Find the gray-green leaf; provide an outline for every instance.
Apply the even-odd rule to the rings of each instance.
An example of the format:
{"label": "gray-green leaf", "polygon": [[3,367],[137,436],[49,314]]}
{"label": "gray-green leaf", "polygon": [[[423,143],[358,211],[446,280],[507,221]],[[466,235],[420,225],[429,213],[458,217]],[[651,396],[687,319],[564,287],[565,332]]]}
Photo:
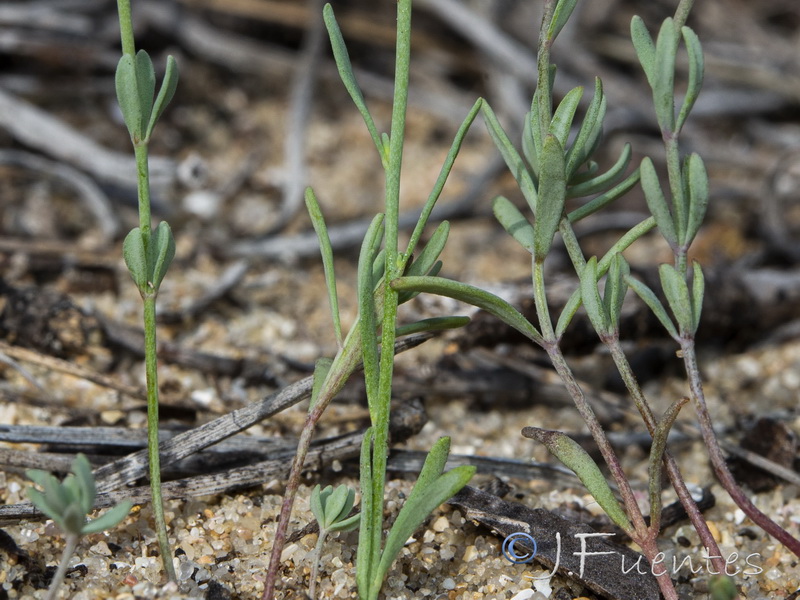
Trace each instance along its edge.
{"label": "gray-green leaf", "polygon": [[646,304],[662,324],[673,339],[678,340],[679,338],[677,329],[668,315],[662,303],[648,286],[630,276],[626,276],[625,280],[634,291]]}
{"label": "gray-green leaf", "polygon": [[176,91],[178,80],[178,72],[177,63],[173,56],[167,56],[165,75],[152,109],[147,127],[145,139],[149,140],[155,125],[166,107],[172,99]]}
{"label": "gray-green leaf", "polygon": [[662,264],[659,268],[659,274],[662,287],[668,303],[673,314],[678,324],[681,333],[693,333],[695,320],[692,308],[692,304],[687,284],[684,276],[674,266],[667,264]]}
{"label": "gray-green leaf", "polygon": [[142,294],[146,293],[149,274],[149,268],[144,238],[140,228],[137,227],[130,231],[123,243],[123,258],[135,283]]}
{"label": "gray-green leaf", "polygon": [[115,84],[117,97],[124,121],[134,144],[143,139],[142,123],[143,119],[136,75],[135,58],[129,54],[124,54],[118,63],[115,76]]}
{"label": "gray-green leaf", "polygon": [[598,503],[613,521],[626,532],[633,532],[633,527],[622,507],[612,492],[602,472],[586,451],[576,442],[562,432],[541,429],[533,427],[527,427],[522,430],[522,435],[540,442],[567,467],[575,473]]}
{"label": "gray-green leaf", "polygon": [[564,211],[566,192],[566,181],[564,169],[564,157],[563,148],[555,136],[548,134],[545,139],[541,161],[541,171],[539,185],[539,204],[534,227],[534,257],[536,261],[543,261],[548,253]]}
{"label": "gray-green leaf", "polygon": [[158,225],[152,232],[150,240],[151,271],[152,293],[157,294],[163,279],[174,257],[176,249],[173,235],[167,221],[162,221]]}
{"label": "gray-green leaf", "polygon": [[116,506],[110,509],[99,517],[87,523],[82,527],[81,532],[83,534],[97,533],[113,527],[117,525],[129,514],[132,504],[129,500],[125,500]]}
{"label": "gray-green leaf", "polygon": [[473,286],[441,277],[401,277],[391,282],[391,287],[397,291],[411,291],[432,293],[456,299],[487,311],[500,319],[536,343],[542,345],[544,341],[541,335],[531,323],[518,311],[506,301],[495,295]]}
{"label": "gray-green leaf", "polygon": [[673,217],[662,190],[654,165],[649,157],[645,157],[641,162],[640,171],[640,178],[648,208],[653,216],[662,235],[674,250],[678,247],[678,237]]}
{"label": "gray-green leaf", "polygon": [[655,67],[655,46],[652,38],[643,20],[637,15],[632,18],[631,25],[631,37],[637,56],[646,76],[648,83],[652,89],[654,84],[653,80]]}
{"label": "gray-green leaf", "polygon": [[496,218],[507,232],[529,252],[533,255],[534,249],[534,228],[527,219],[511,201],[502,196],[498,196],[493,202],[493,211]]}

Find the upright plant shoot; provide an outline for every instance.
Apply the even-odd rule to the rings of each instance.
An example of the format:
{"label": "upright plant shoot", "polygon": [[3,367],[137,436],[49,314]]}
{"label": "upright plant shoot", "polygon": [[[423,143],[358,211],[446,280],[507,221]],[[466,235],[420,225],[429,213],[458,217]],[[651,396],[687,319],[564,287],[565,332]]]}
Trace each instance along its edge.
{"label": "upright plant shoot", "polygon": [[123,55],[118,64],[115,81],[118,101],[134,148],[138,179],[138,204],[140,225],[129,233],[124,240],[123,253],[126,264],[142,298],[145,339],[145,359],[148,419],[148,451],[153,510],[156,523],[156,530],[163,566],[170,580],[176,580],[165,523],[161,487],[158,430],[158,395],[156,321],[156,299],[160,285],[175,254],[175,243],[169,225],[164,221],[152,230],[148,165],[148,147],[155,124],[174,94],[178,78],[176,62],[172,56],[168,56],[165,76],[157,95],[154,65],[145,50],[135,51],[131,15],[130,0],[118,0],[118,5]]}

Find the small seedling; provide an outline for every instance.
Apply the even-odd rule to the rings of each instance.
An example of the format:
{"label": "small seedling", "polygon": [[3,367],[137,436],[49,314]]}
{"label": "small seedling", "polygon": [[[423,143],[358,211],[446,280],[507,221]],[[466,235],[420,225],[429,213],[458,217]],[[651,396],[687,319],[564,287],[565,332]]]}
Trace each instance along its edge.
{"label": "small seedling", "polygon": [[329,533],[351,531],[358,527],[360,517],[358,513],[348,516],[354,506],[355,496],[355,490],[345,485],[340,485],[334,490],[332,486],[326,486],[323,490],[319,484],[312,490],[310,502],[311,509],[319,525],[319,537],[313,555],[313,564],[309,588],[309,594],[310,598],[316,598],[316,585],[322,548]]}
{"label": "small seedling", "polygon": [[72,465],[72,473],[60,482],[51,474],[41,470],[28,470],[26,474],[30,480],[39,485],[43,491],[32,488],[28,488],[28,496],[32,503],[59,526],[66,536],[66,544],[58,568],[48,591],[47,600],[54,600],[65,576],[69,561],[81,536],[102,531],[116,526],[127,516],[132,506],[130,501],[124,501],[93,520],[87,520],[87,515],[92,511],[96,494],[95,482],[89,462],[83,453],[77,455]]}

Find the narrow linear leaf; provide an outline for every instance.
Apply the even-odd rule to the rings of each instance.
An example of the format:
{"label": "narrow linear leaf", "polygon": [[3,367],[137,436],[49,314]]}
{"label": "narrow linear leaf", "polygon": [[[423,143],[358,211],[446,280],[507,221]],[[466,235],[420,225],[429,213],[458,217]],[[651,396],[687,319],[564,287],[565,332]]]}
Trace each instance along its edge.
{"label": "narrow linear leaf", "polygon": [[332,248],[326,224],[318,201],[312,188],[308,186],[305,191],[305,203],[314,229],[319,241],[329,301],[337,344],[341,349],[343,342],[343,338],[340,315]]}
{"label": "narrow linear leaf", "polygon": [[600,334],[606,334],[609,329],[608,317],[598,291],[598,287],[597,258],[593,256],[587,261],[586,265],[580,275],[580,290],[582,303],[595,330]]}
{"label": "narrow linear leaf", "polygon": [[663,460],[669,433],[682,407],[689,402],[689,397],[682,397],[670,405],[662,418],[657,424],[653,437],[653,441],[649,458],[649,493],[651,508],[650,512],[651,520],[650,528],[657,533],[660,528],[661,511],[662,475]]}
{"label": "narrow linear leaf", "polygon": [[554,11],[552,20],[548,29],[547,35],[549,40],[553,42],[568,21],[577,3],[577,0],[559,0]]}
{"label": "narrow linear leaf", "polygon": [[689,115],[699,95],[703,83],[704,75],[704,58],[700,40],[693,30],[685,26],[680,29],[687,48],[689,67],[689,74],[686,94],[678,116],[676,127],[677,132],[681,130]]}
{"label": "narrow linear leaf", "polygon": [[355,78],[346,45],[330,4],[325,4],[323,11],[323,17],[329,36],[335,61],[342,81],[350,96],[362,116],[379,154],[382,163],[385,168],[388,163],[388,150],[385,146],[380,136],[364,99],[363,94]]}
{"label": "narrow linear leaf", "polygon": [[[436,441],[429,451],[423,464],[416,482],[404,505],[413,504],[443,472],[448,458],[451,439],[447,436],[443,436]],[[406,537],[403,542],[408,538]]]}
{"label": "narrow linear leaf", "polygon": [[663,131],[675,132],[674,86],[675,65],[678,43],[678,37],[676,33],[673,19],[669,16],[662,24],[656,43],[655,52],[654,78],[652,87],[655,111],[659,125]]}
{"label": "narrow linear leaf", "polygon": [[[385,271],[385,249],[380,249],[374,257],[372,271],[372,279],[376,290],[380,287],[382,278],[383,278]],[[382,231],[379,238],[382,239]]]}
{"label": "narrow linear leaf", "polygon": [[[631,160],[632,152],[630,144],[626,143],[616,162],[608,170],[601,174],[574,185],[572,183],[574,177],[568,181],[569,185],[567,194],[568,198],[584,197],[590,195],[607,191],[625,177],[625,171],[628,167]],[[634,182],[638,180],[638,174]]]}
{"label": "narrow linear leaf", "polygon": [[629,192],[640,180],[640,172],[638,168],[624,180],[606,192],[594,198],[582,206],[570,212],[568,216],[570,223],[576,222],[600,210],[609,205]]}
{"label": "narrow linear leaf", "polygon": [[424,275],[428,273],[438,259],[446,244],[449,234],[450,226],[448,221],[442,221],[437,227],[430,239],[418,256],[411,264],[407,271],[407,275]]}
{"label": "narrow linear leaf", "polygon": [[662,264],[659,268],[659,274],[662,287],[668,303],[682,334],[687,333],[692,333],[694,329],[694,318],[692,308],[692,304],[687,284],[684,276],[674,266],[667,264]]}
{"label": "narrow linear leaf", "polygon": [[698,154],[692,153],[687,160],[688,166],[684,171],[688,190],[689,206],[687,213],[687,223],[684,240],[682,240],[682,245],[687,248],[694,239],[701,226],[706,214],[709,198],[709,188],[707,172],[702,158]]}
{"label": "narrow linear leaf", "polygon": [[564,159],[563,148],[554,135],[547,134],[545,140],[541,162],[541,171],[539,185],[539,205],[534,226],[534,258],[537,262],[543,260],[549,252],[553,239],[563,215],[566,196],[566,181],[564,169]]}
{"label": "narrow linear leaf", "polygon": [[648,208],[653,216],[662,235],[673,249],[678,247],[678,236],[672,214],[668,205],[652,161],[648,156],[642,160],[640,167],[640,178]]}
{"label": "narrow linear leaf", "polygon": [[673,339],[679,340],[678,331],[667,313],[663,305],[650,288],[643,283],[630,276],[624,278],[630,287],[646,304],[662,324]]}
{"label": "narrow linear leaf", "polygon": [[655,67],[655,46],[652,38],[643,20],[637,15],[632,18],[631,25],[631,37],[637,56],[646,76],[648,83],[652,89],[654,84],[653,82]]}
{"label": "narrow linear leaf", "polygon": [[577,475],[590,493],[612,520],[626,532],[633,532],[633,527],[625,512],[611,490],[602,472],[586,451],[576,442],[562,432],[541,429],[533,427],[527,427],[522,430],[522,435],[540,442],[557,458]]}
{"label": "narrow linear leaf", "polygon": [[580,86],[569,91],[564,97],[554,113],[550,126],[549,132],[557,138],[562,148],[566,147],[573,120],[581,99],[584,92],[584,88]]}
{"label": "narrow linear leaf", "polygon": [[376,322],[374,293],[375,283],[372,279],[372,273],[374,250],[376,243],[379,238],[383,223],[383,214],[378,214],[373,219],[364,238],[362,245],[358,263],[358,288],[359,324],[361,331],[363,360],[366,389],[371,418],[375,418],[375,408],[373,404],[378,401],[379,360],[378,345],[376,337]]}
{"label": "narrow linear leaf", "polygon": [[80,532],[83,534],[89,534],[96,533],[107,530],[117,525],[129,514],[133,504],[130,500],[125,500],[107,511],[99,517],[83,525]]}
{"label": "narrow linear leaf", "polygon": [[373,554],[373,533],[371,529],[373,525],[371,520],[374,510],[372,496],[372,443],[374,435],[374,430],[371,426],[365,432],[361,447],[360,462],[361,513],[356,563],[356,577],[358,589],[368,592],[372,577],[372,570],[375,566],[370,559]]}
{"label": "narrow linear leaf", "polygon": [[537,193],[532,178],[519,154],[507,135],[489,104],[484,102],[481,109],[488,131],[505,162],[519,186],[533,213],[536,214],[537,208]]}
{"label": "narrow linear leaf", "polygon": [[629,265],[623,258],[621,254],[617,253],[611,261],[611,265],[608,273],[603,301],[605,307],[605,311],[608,316],[610,332],[618,332],[621,312],[628,286],[625,279],[630,273]]}
{"label": "narrow linear leaf", "polygon": [[[568,186],[574,186],[585,183],[598,177],[599,167],[598,163],[593,160],[589,160],[588,162],[581,166],[578,171],[568,178]],[[568,198],[576,197],[568,193]]]}
{"label": "narrow linear leaf", "polygon": [[534,227],[512,202],[503,196],[498,196],[493,202],[493,211],[496,218],[506,231],[524,248],[533,255],[534,248]]}
{"label": "narrow linear leaf", "polygon": [[169,55],[167,58],[165,75],[153,106],[146,132],[145,138],[149,140],[156,123],[160,118],[163,112],[174,96],[177,86],[179,77],[178,72],[177,62],[173,56]]}
{"label": "narrow linear leaf", "polygon": [[704,294],[705,281],[701,266],[699,262],[693,260],[692,304],[693,323],[692,334],[696,333],[701,319]]}
{"label": "narrow linear leaf", "polygon": [[497,317],[536,343],[542,345],[544,341],[541,335],[536,329],[523,315],[507,302],[499,297],[474,286],[440,277],[404,277],[393,280],[390,286],[397,291],[405,291],[426,292],[453,298],[485,310]]}
{"label": "narrow linear leaf", "polygon": [[539,161],[539,149],[534,139],[531,116],[530,112],[525,118],[523,127],[522,138],[522,146],[523,154],[530,168],[533,181],[535,185],[540,170]]}
{"label": "narrow linear leaf", "polygon": [[313,410],[323,385],[327,377],[333,363],[333,359],[326,357],[321,357],[315,362],[315,366],[313,374],[313,379],[312,392],[309,405],[309,413]]}
{"label": "narrow linear leaf", "polygon": [[562,310],[555,328],[555,334],[557,339],[561,338],[575,315],[582,304],[581,290],[580,285],[570,297]]}
{"label": "narrow linear leaf", "polygon": [[460,316],[451,316],[449,317],[436,317],[425,319],[409,324],[397,327],[396,332],[397,337],[419,333],[454,329],[466,326],[470,321],[470,317]]}
{"label": "narrow linear leaf", "polygon": [[604,94],[601,80],[596,77],[594,95],[574,142],[567,152],[566,159],[566,171],[569,177],[575,174],[581,166],[593,153],[599,143],[602,131],[602,127],[607,107],[607,101]]}
{"label": "narrow linear leaf", "polygon": [[470,110],[459,128],[455,136],[435,184],[423,208],[410,238],[405,255],[410,256],[414,252],[432,211],[441,194],[468,131],[480,111],[484,101],[479,98]]}
{"label": "narrow linear leaf", "polygon": [[[404,504],[388,535],[379,564],[374,574],[372,582],[373,589],[379,588],[386,574],[397,555],[407,540],[434,509],[454,495],[468,483],[476,471],[476,467],[463,465],[455,468],[427,483],[414,498],[410,497]],[[412,494],[419,488],[419,480],[413,489]]]}

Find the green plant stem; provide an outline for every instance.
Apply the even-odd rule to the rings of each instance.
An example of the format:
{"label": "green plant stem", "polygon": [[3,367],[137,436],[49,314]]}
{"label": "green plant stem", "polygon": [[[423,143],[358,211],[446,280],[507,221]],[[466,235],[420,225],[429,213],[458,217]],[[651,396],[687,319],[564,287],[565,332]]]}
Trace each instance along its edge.
{"label": "green plant stem", "polygon": [[157,372],[156,303],[155,295],[149,295],[143,297],[144,303],[145,363],[147,399],[148,441],[148,453],[153,513],[155,521],[157,537],[163,565],[168,577],[172,581],[177,581],[171,554],[171,549],[168,538],[161,491],[161,480],[158,431],[159,423],[158,376]]}
{"label": "green plant stem", "polygon": [[134,143],[134,149],[137,168],[138,186],[137,190],[140,228],[143,235],[145,235],[149,244],[149,237],[151,229],[151,204],[150,199],[149,176],[148,155],[149,153],[148,144],[144,142]]}
{"label": "green plant stem", "polygon": [[800,558],[800,540],[795,538],[754,505],[739,486],[730,472],[719,445],[705,399],[695,351],[694,339],[684,337],[681,341],[681,349],[692,396],[694,400],[702,437],[708,450],[711,461],[718,479],[734,501],[751,520]]}
{"label": "green plant stem", "polygon": [[[708,527],[707,523],[688,489],[675,459],[667,450],[663,459],[669,479],[701,540],[701,542],[708,551],[710,559],[718,572],[724,572],[725,563],[717,543]],[[649,404],[640,387],[627,358],[621,346],[618,336],[602,340],[609,350],[616,367],[644,422],[651,436],[655,434],[657,423]]]}
{"label": "green plant stem", "polygon": [[46,600],[56,600],[59,594],[60,588],[63,582],[68,568],[69,562],[77,546],[79,539],[79,534],[66,534],[65,539],[65,547],[62,554],[61,559],[56,572],[51,582],[46,598]]}
{"label": "green plant stem", "polygon": [[674,21],[677,32],[684,26],[690,12],[694,3],[694,0],[681,0],[674,16]]}
{"label": "green plant stem", "polygon": [[539,105],[539,126],[542,140],[549,130],[552,114],[552,95],[550,87],[550,49],[554,40],[548,38],[547,32],[552,21],[557,0],[544,0],[543,15],[539,36],[539,42],[537,58],[537,94]]}
{"label": "green plant stem", "polygon": [[362,513],[361,527],[366,527],[370,540],[367,556],[359,552],[358,560],[367,560],[366,578],[368,589],[359,591],[365,598],[377,598],[382,582],[377,580],[376,573],[380,561],[386,464],[389,445],[389,416],[393,376],[395,332],[397,318],[398,294],[391,286],[391,282],[400,275],[401,258],[398,253],[398,229],[400,186],[409,78],[410,50],[411,0],[399,0],[397,13],[396,65],[388,163],[386,171],[385,212],[385,277],[378,392],[375,414],[371,415],[374,434],[372,450],[371,514]]}
{"label": "green plant stem", "polygon": [[328,532],[320,527],[317,541],[313,555],[314,556],[308,592],[308,597],[314,599],[316,598],[316,587],[319,570],[319,566],[321,554]]}
{"label": "green plant stem", "polygon": [[686,217],[685,212],[686,204],[684,196],[683,182],[677,133],[664,130],[662,134],[665,146],[668,175],[672,200],[672,207],[675,216],[676,228],[678,235],[677,247],[672,249],[675,255],[675,267],[681,273],[685,273],[687,265],[687,248],[683,239],[686,227]]}
{"label": "green plant stem", "polygon": [[122,49],[123,54],[129,54],[135,57],[135,49],[134,38],[131,14],[130,0],[117,0],[120,25]]}

